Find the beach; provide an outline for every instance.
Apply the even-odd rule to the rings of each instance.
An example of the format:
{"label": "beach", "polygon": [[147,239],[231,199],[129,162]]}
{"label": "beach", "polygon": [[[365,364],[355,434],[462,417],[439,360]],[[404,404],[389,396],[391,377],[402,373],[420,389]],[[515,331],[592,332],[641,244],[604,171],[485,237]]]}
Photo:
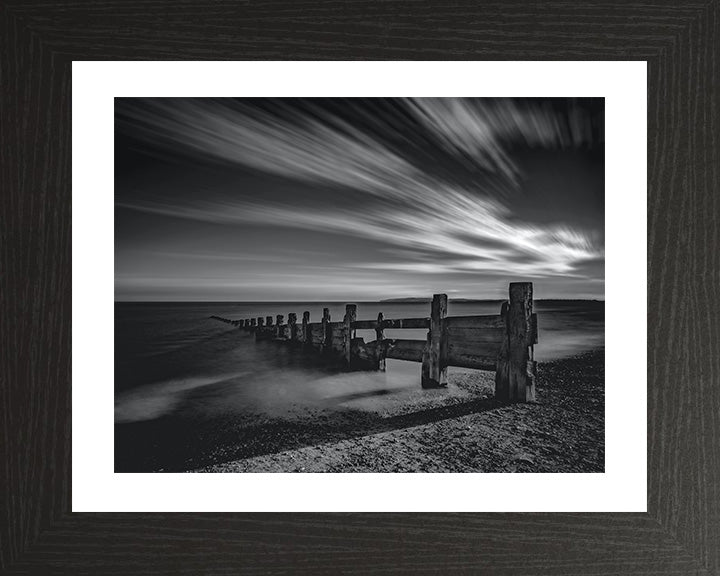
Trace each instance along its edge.
{"label": "beach", "polygon": [[531,404],[500,405],[493,400],[493,374],[458,370],[452,374],[449,384],[451,391],[438,406],[427,408],[430,403],[419,393],[416,399],[388,409],[382,418],[361,433],[354,429],[335,430],[333,435],[348,435],[344,440],[334,440],[201,468],[197,472],[602,472],[604,468],[604,355],[600,350],[572,358],[540,364],[538,368],[538,400]]}
{"label": "beach", "polygon": [[[406,471],[461,472],[602,472],[604,465],[604,305],[596,302],[537,303],[541,342],[535,349],[538,370],[536,403],[503,405],[494,399],[494,372],[448,367],[448,388],[424,389],[420,386],[420,363],[388,359],[386,371],[345,372],[287,343],[255,340],[253,335],[208,318],[214,314],[232,317],[259,316],[270,309],[315,310],[308,304],[162,304],[116,305],[115,422],[115,472],[395,472]],[[424,313],[426,304],[362,304],[370,319],[382,308],[391,317],[410,317]],[[498,309],[497,303],[451,303],[451,314],[482,314]],[[417,332],[410,337],[423,338],[426,331],[398,330],[396,336]]]}

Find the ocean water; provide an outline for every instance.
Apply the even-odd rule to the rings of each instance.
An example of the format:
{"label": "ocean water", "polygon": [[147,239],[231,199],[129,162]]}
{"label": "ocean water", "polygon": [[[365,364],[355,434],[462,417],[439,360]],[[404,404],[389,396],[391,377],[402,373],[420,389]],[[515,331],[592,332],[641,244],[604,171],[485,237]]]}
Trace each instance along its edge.
{"label": "ocean water", "polygon": [[[232,319],[272,316],[294,312],[301,318],[304,310],[311,312],[311,321],[320,321],[323,307],[329,306],[333,322],[343,319],[345,303],[115,303],[115,451],[116,471],[183,470],[256,452],[260,434],[284,434],[295,424],[303,435],[313,419],[352,415],[361,419],[377,413],[389,398],[420,393],[420,364],[388,359],[386,372],[340,373],[318,362],[313,356],[274,342],[255,342],[254,336],[208,317],[215,315]],[[535,359],[541,362],[571,356],[590,350],[604,348],[604,303],[600,302],[535,302],[539,328],[539,342],[535,349]],[[358,303],[358,319],[375,319],[380,310],[387,319],[429,316],[429,303]],[[500,302],[449,303],[449,315],[498,314]],[[426,330],[385,330],[386,337],[425,340]],[[375,338],[374,331],[357,331],[367,342]],[[426,391],[428,395],[446,393],[442,391]]]}

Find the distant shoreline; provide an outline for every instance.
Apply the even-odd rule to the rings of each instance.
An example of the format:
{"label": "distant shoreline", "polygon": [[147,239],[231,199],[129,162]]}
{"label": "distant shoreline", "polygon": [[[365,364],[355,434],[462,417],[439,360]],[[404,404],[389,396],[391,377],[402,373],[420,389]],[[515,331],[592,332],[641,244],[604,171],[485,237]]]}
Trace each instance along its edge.
{"label": "distant shoreline", "polygon": [[[114,304],[223,304],[227,305],[248,304],[328,304],[343,304],[347,303],[368,304],[429,304],[432,299],[420,298],[401,298],[397,299],[390,299],[366,301],[356,300],[321,300],[317,301],[305,300],[270,301],[172,301],[132,300],[128,301],[122,300],[115,300]],[[596,299],[564,299],[556,298],[554,299],[534,299],[534,303],[586,303],[591,302],[604,304],[606,300]],[[449,298],[449,302],[454,303],[501,303],[506,299],[479,299]]]}

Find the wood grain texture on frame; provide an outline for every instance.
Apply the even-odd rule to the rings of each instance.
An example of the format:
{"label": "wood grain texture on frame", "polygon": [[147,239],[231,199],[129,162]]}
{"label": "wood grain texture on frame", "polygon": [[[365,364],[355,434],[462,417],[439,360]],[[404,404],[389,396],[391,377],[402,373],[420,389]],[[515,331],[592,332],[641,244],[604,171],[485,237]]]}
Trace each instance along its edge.
{"label": "wood grain texture on frame", "polygon": [[[327,0],[284,2],[113,0],[95,3],[14,1],[0,3],[0,571],[4,574],[138,574],[371,573],[596,574],[720,574],[720,225],[720,137],[719,62],[720,13],[718,0],[682,2],[475,2],[334,2]],[[70,514],[71,302],[71,61],[92,59],[333,59],[648,60],[648,302],[648,514]]]}

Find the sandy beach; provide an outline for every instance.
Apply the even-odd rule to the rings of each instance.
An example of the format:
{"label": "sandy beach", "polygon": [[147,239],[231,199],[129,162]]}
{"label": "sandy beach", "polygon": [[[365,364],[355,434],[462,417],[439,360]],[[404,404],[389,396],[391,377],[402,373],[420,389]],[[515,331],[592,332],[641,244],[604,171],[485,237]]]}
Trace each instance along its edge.
{"label": "sandy beach", "polygon": [[[409,397],[383,399],[382,408],[376,412],[354,411],[334,415],[318,413],[309,422],[277,422],[264,430],[266,437],[244,434],[240,450],[248,453],[247,457],[224,461],[226,453],[213,454],[218,463],[198,468],[196,472],[584,472],[602,472],[604,468],[604,352],[596,351],[571,358],[538,365],[537,403],[529,404],[501,405],[494,401],[493,374],[457,369],[451,371],[448,389],[429,392],[420,390]],[[296,446],[289,449],[273,449],[288,444]]]}

